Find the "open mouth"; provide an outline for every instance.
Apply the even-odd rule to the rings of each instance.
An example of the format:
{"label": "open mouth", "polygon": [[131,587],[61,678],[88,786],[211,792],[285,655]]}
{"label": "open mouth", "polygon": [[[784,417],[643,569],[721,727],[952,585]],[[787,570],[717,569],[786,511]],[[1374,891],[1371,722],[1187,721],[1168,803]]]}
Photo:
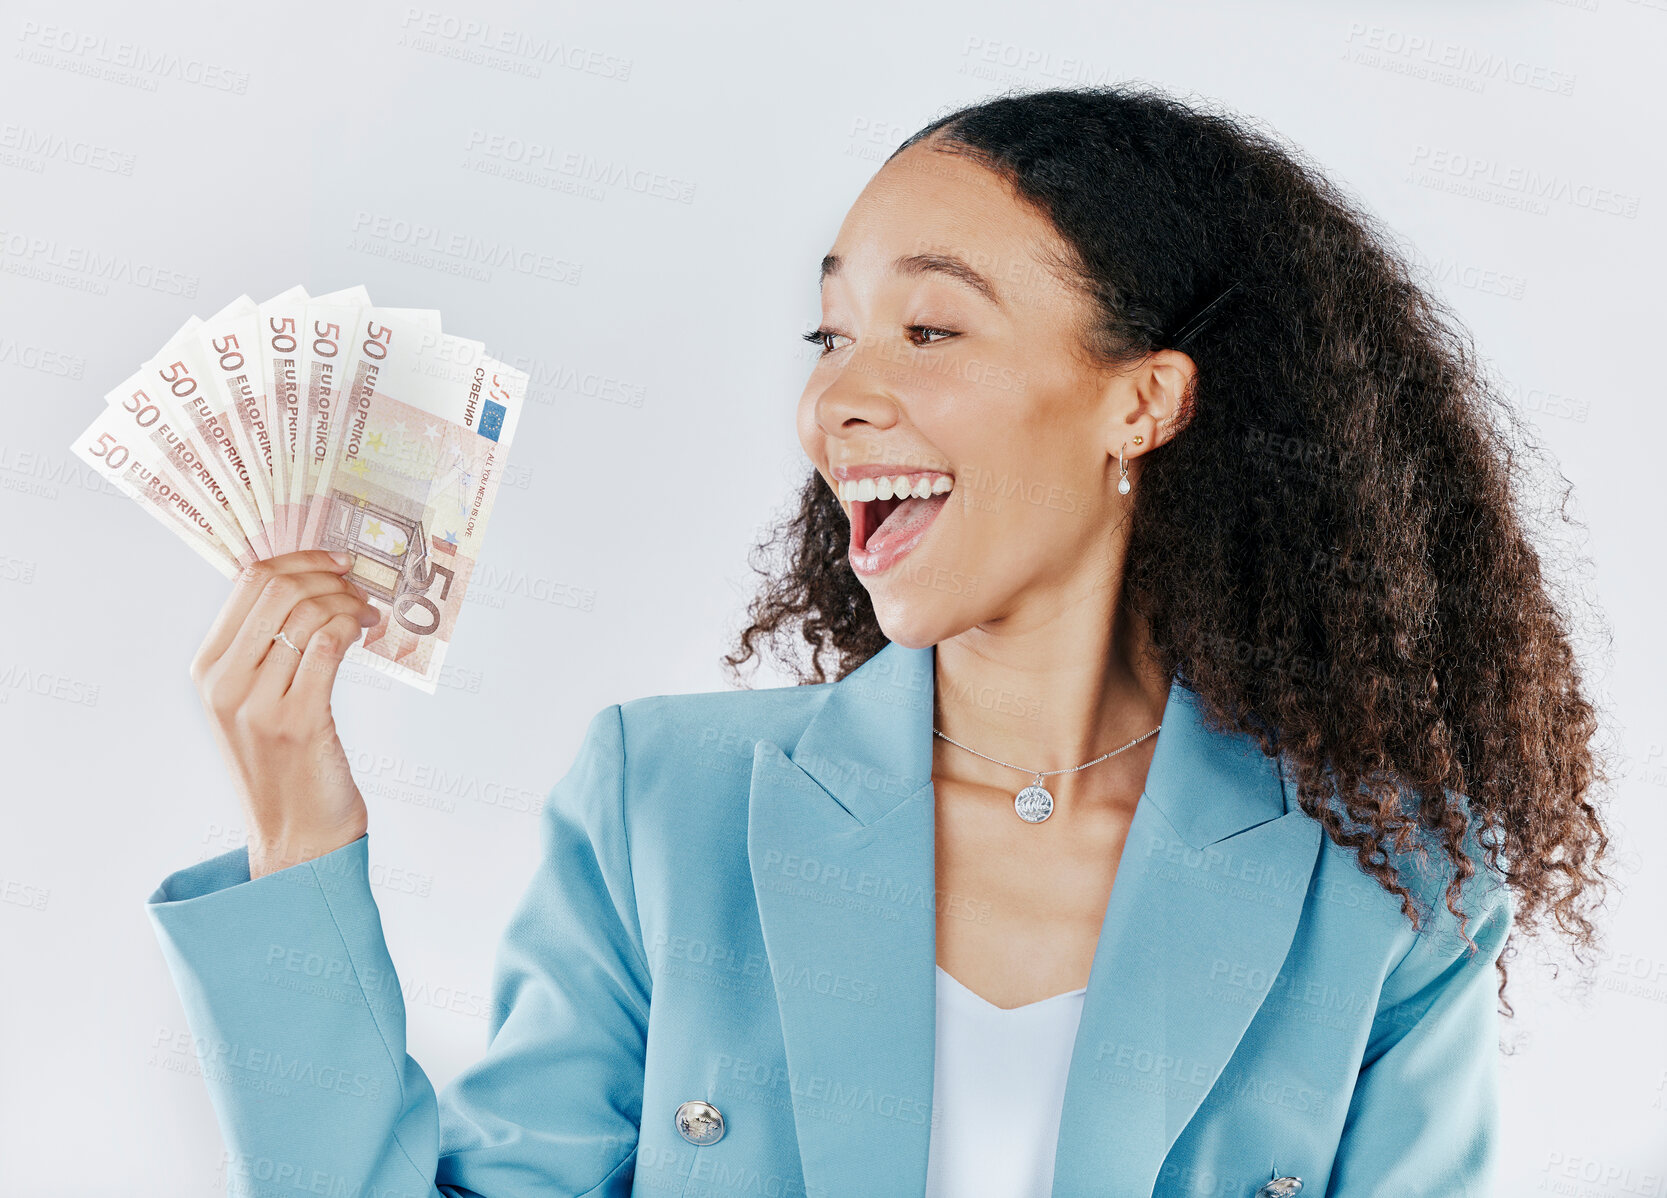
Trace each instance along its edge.
{"label": "open mouth", "polygon": [[851,548],[853,563],[861,562],[876,570],[905,551],[923,534],[946,504],[953,487],[953,477],[945,473],[932,471],[851,480],[839,484],[839,498],[850,504]]}

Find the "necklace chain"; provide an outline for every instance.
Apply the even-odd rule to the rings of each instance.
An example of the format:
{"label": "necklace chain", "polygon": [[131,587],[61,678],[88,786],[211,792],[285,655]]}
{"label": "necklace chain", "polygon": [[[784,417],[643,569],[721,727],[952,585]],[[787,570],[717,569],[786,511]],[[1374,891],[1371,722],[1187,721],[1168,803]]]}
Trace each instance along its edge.
{"label": "necklace chain", "polygon": [[1053,797],[1042,785],[1042,780],[1049,776],[1078,772],[1127,750],[1161,731],[1161,722],[1157,727],[1122,746],[1077,767],[1050,771],[1031,770],[993,758],[955,740],[934,727],[932,732],[949,743],[995,764],[1033,775],[1035,781],[1015,795],[1015,811],[1028,823],[1039,823],[1048,818],[1053,809]]}
{"label": "necklace chain", "polygon": [[934,733],[950,743],[996,764],[1032,775],[1038,779],[1052,775],[1076,772],[1089,767],[1129,749],[1155,734],[1162,729],[1160,725],[1123,746],[1081,765],[1067,769],[1048,771],[1037,771],[1024,768],[992,758],[954,740],[934,727]]}

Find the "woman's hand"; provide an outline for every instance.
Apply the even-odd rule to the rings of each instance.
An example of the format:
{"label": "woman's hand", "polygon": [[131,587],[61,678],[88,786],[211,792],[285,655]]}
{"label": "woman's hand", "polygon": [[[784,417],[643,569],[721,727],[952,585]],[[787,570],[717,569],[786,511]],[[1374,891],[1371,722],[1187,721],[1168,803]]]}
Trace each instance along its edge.
{"label": "woman's hand", "polygon": [[[356,840],[367,831],[367,813],[336,732],[329,701],[336,672],[346,649],[381,618],[360,587],[343,576],[349,567],[324,550],[302,550],[258,561],[244,570],[192,662],[190,672],[241,797],[248,823],[250,879],[317,857]],[[300,653],[273,639],[280,629]]]}

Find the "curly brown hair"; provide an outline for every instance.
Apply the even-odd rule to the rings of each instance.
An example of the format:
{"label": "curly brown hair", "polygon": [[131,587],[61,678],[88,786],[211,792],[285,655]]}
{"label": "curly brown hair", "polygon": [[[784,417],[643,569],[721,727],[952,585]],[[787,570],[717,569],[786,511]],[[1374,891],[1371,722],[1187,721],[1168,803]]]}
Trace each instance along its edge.
{"label": "curly brown hair", "polygon": [[[1584,692],[1567,622],[1530,543],[1524,486],[1530,443],[1456,318],[1422,289],[1390,238],[1297,151],[1236,115],[1189,105],[1155,90],[1114,85],[1007,94],[945,115],[905,140],[893,155],[923,140],[994,170],[1050,220],[1074,257],[1053,265],[1089,298],[1096,319],[1083,348],[1094,361],[1120,368],[1166,346],[1165,332],[1236,280],[1239,285],[1187,347],[1197,367],[1180,433],[1146,457],[1132,508],[1123,600],[1146,621],[1159,667],[1202,696],[1215,719],[1289,759],[1301,806],[1400,902],[1416,929],[1422,916],[1390,858],[1436,844],[1453,865],[1445,900],[1469,944],[1458,900],[1475,869],[1462,843],[1471,830],[1514,895],[1515,928],[1532,934],[1549,918],[1580,952],[1593,949],[1608,839],[1593,798],[1605,776],[1591,748],[1600,720]],[[847,557],[847,517],[814,469],[792,510],[756,545],[751,565],[765,579],[726,665],[734,677],[762,643],[803,682],[825,682],[824,652],[841,678],[888,643]],[[1500,1003],[1504,1001],[1511,943],[1498,961]]]}

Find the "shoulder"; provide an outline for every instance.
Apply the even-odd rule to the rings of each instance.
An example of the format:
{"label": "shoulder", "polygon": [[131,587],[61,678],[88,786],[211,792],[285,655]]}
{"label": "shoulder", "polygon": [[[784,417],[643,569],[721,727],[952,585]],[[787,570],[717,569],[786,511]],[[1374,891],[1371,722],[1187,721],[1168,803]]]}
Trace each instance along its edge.
{"label": "shoulder", "polygon": [[831,691],[832,683],[797,686],[645,696],[605,706],[593,714],[571,767],[549,797],[555,814],[585,823],[595,838],[629,845],[634,853],[673,852],[692,838],[744,835],[755,748],[765,740],[790,753]]}
{"label": "shoulder", "polygon": [[829,693],[832,683],[800,686],[646,696],[604,706],[593,712],[574,757],[547,794],[543,812],[555,836],[586,838],[614,886],[629,890],[632,873],[674,876],[674,863],[698,845],[744,844],[755,745],[767,740],[790,752]]}
{"label": "shoulder", "polygon": [[[767,740],[790,752],[834,685],[826,684],[646,696],[609,704],[592,713],[576,753],[556,789],[573,803],[590,809],[640,806],[639,796],[669,787],[685,795],[738,780],[746,787],[756,744]],[[612,795],[612,802],[598,802],[600,794]]]}
{"label": "shoulder", "polygon": [[761,741],[770,741],[789,751],[831,692],[832,683],[743,690],[730,690],[639,697],[617,704],[627,770],[634,784],[644,784],[662,771],[698,769],[721,772],[740,767],[749,777],[754,748]]}
{"label": "shoulder", "polygon": [[1454,901],[1457,913],[1448,907],[1448,889],[1459,870],[1433,832],[1423,828],[1410,848],[1381,844],[1379,856],[1390,865],[1419,919],[1417,928],[1403,909],[1402,901],[1361,865],[1355,849],[1340,846],[1322,831],[1320,856],[1312,899],[1318,911],[1344,917],[1331,924],[1332,930],[1353,940],[1358,951],[1369,945],[1382,983],[1381,1004],[1396,1004],[1428,988],[1431,983],[1458,967],[1491,963],[1499,954],[1513,921],[1512,895],[1498,866],[1487,863],[1483,828],[1466,795],[1448,789],[1447,803],[1465,822],[1462,853],[1470,871]]}
{"label": "shoulder", "polygon": [[[1423,831],[1417,849],[1392,856],[1404,885],[1411,891],[1421,917],[1417,933],[1407,932],[1408,948],[1390,978],[1403,990],[1415,990],[1460,961],[1475,957],[1490,962],[1499,955],[1514,918],[1511,893],[1499,866],[1489,864],[1485,848],[1486,832],[1467,795],[1447,790],[1448,805],[1463,819],[1465,830],[1460,847],[1470,873],[1460,884],[1454,903],[1457,913],[1449,908],[1448,894],[1459,868],[1431,831]],[[1398,987],[1386,984],[1387,992]]]}
{"label": "shoulder", "polygon": [[[1448,800],[1467,820],[1462,852],[1472,872],[1463,882],[1450,910],[1447,890],[1459,871],[1432,833],[1424,833],[1423,851],[1395,856],[1402,884],[1411,892],[1421,920],[1415,931],[1397,908],[1396,955],[1383,980],[1362,1063],[1370,1064],[1405,1039],[1447,1047],[1456,1062],[1472,1051],[1493,1050],[1496,1033],[1490,1033],[1500,978],[1495,970],[1514,925],[1514,898],[1502,873],[1486,861],[1480,822],[1474,816],[1467,796],[1448,791]],[[1464,1042],[1471,1039],[1486,1039],[1484,1047]]]}

